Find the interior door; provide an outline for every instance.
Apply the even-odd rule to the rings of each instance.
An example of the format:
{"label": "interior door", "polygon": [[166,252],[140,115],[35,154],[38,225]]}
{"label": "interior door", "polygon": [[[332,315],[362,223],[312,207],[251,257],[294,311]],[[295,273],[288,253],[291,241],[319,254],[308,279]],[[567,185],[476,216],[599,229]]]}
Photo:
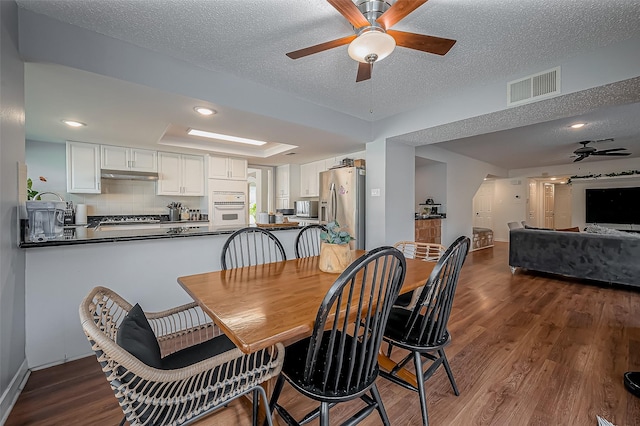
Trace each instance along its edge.
{"label": "interior door", "polygon": [[554,222],[554,185],[549,183],[544,183],[544,196],[543,200],[544,214],[544,228],[555,229]]}
{"label": "interior door", "polygon": [[570,228],[572,225],[572,215],[571,192],[571,185],[556,184],[554,187],[554,223],[556,228]]}
{"label": "interior door", "polygon": [[473,227],[479,227],[493,229],[492,205],[494,190],[494,184],[493,180],[488,182],[485,182],[481,185],[473,199],[473,210],[474,208]]}

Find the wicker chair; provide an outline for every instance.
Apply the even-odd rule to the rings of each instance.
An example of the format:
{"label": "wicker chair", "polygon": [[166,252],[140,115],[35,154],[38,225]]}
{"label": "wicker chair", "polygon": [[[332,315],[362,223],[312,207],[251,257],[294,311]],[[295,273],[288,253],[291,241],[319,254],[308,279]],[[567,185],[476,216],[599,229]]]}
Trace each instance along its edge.
{"label": "wicker chair", "polygon": [[221,258],[221,266],[223,270],[263,264],[286,260],[286,256],[283,245],[274,234],[265,229],[254,227],[247,227],[236,231],[229,236],[223,247]]}
{"label": "wicker chair", "polygon": [[[401,241],[393,245],[405,255],[406,258],[417,259],[421,259],[427,261],[438,261],[445,251],[446,247],[440,244],[434,243],[428,243],[408,241]],[[396,302],[396,306],[401,306],[407,309],[413,309],[422,288],[421,287],[413,291],[403,294],[399,296]]]}
{"label": "wicker chair", "polygon": [[289,425],[294,425],[298,423],[278,401],[285,379],[299,392],[307,397],[320,402],[320,407],[307,414],[299,424],[304,424],[319,416],[321,426],[329,426],[329,408],[338,403],[360,398],[367,404],[351,418],[349,424],[354,425],[376,410],[386,426],[390,424],[375,382],[379,372],[378,357],[383,331],[393,303],[403,283],[406,269],[405,259],[399,251],[391,247],[382,247],[371,251],[353,262],[336,280],[327,293],[318,310],[311,337],[288,346],[283,368],[274,389],[270,404],[270,410],[276,409]]}
{"label": "wicker chair", "polygon": [[296,258],[302,258],[314,256],[318,256],[320,253],[320,233],[327,230],[325,226],[320,224],[311,224],[301,229],[296,238],[295,243],[295,252]]}
{"label": "wicker chair", "polygon": [[[451,342],[447,327],[460,272],[469,250],[470,238],[461,236],[445,252],[436,265],[419,295],[416,305],[412,310],[396,307],[391,310],[384,334],[384,340],[391,346],[405,349],[410,353],[389,371],[381,371],[380,375],[404,387],[418,392],[420,400],[421,412],[424,426],[428,426],[428,418],[424,382],[433,375],[438,368],[443,365],[454,391],[455,395],[460,395],[443,348]],[[413,359],[416,373],[416,385],[405,380],[402,373],[405,365]],[[431,364],[425,373],[423,370],[423,359]]]}
{"label": "wicker chair", "polygon": [[[88,339],[124,413],[121,425],[126,421],[133,425],[185,425],[211,413],[239,396],[249,393],[253,395],[253,425],[257,424],[259,397],[264,398],[266,408],[267,396],[260,384],[278,375],[281,369],[284,356],[284,348],[280,343],[252,354],[245,354],[228,341],[230,348],[214,356],[205,358],[200,349],[217,338],[225,339],[211,320],[194,302],[162,312],[144,314],[158,342],[162,354],[161,363],[173,358],[174,365],[158,368],[150,367],[119,345],[116,341],[120,326],[134,307],[114,292],[104,287],[95,287],[81,303],[79,312],[83,329]],[[190,353],[205,359],[177,368],[175,361],[192,348]],[[266,422],[271,425],[271,417],[267,416]]]}

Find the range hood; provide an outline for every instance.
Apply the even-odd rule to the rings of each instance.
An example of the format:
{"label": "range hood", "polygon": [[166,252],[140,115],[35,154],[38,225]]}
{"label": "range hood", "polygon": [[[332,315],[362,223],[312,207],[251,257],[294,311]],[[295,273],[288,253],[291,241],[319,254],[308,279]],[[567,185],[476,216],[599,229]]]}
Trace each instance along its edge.
{"label": "range hood", "polygon": [[101,178],[105,179],[124,180],[158,181],[159,177],[158,172],[125,171],[117,170],[113,170],[101,169]]}

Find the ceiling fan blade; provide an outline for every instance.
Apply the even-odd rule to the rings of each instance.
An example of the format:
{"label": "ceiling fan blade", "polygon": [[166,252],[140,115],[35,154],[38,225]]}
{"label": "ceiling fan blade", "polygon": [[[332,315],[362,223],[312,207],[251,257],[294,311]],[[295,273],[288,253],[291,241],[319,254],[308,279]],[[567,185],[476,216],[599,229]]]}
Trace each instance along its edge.
{"label": "ceiling fan blade", "polygon": [[580,156],[573,161],[576,162],[577,162],[582,160],[588,156],[584,156],[582,155]]}
{"label": "ceiling fan blade", "polygon": [[372,63],[365,63],[359,62],[357,74],[356,82],[358,82],[370,79],[371,77],[373,65]]}
{"label": "ceiling fan blade", "polygon": [[610,149],[599,150],[594,154],[601,155],[606,155],[606,153],[626,150],[626,148],[614,148]]}
{"label": "ceiling fan blade", "polygon": [[394,4],[376,20],[379,23],[386,29],[390,28],[420,6],[429,0],[397,0],[395,4]]}
{"label": "ceiling fan blade", "polygon": [[351,0],[326,0],[356,28],[366,27],[371,25],[358,8]]}
{"label": "ceiling fan blade", "polygon": [[592,154],[593,155],[612,156],[627,156],[632,154],[630,153],[625,153],[611,152],[603,153],[600,151],[597,152]]}
{"label": "ceiling fan blade", "polygon": [[316,45],[305,48],[295,51],[287,53],[286,54],[289,58],[293,59],[297,59],[313,54],[317,53],[337,47],[348,44],[357,37],[354,35],[333,40]]}
{"label": "ceiling fan blade", "polygon": [[389,30],[386,32],[395,39],[397,45],[400,46],[439,55],[445,55],[453,46],[456,42],[456,40],[449,39],[432,36],[418,34],[393,30]]}

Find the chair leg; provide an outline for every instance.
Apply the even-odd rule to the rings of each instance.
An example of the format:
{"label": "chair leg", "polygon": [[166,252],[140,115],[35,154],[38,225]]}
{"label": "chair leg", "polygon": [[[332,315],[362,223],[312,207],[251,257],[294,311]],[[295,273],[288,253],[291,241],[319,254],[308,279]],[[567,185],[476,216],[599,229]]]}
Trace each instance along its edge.
{"label": "chair leg", "polygon": [[444,349],[439,349],[438,352],[440,356],[443,360],[443,363],[453,389],[456,396],[459,396],[459,391],[458,389],[449,364]]}
{"label": "chair leg", "polygon": [[[259,399],[260,395],[258,389],[254,389],[252,392],[253,402],[252,424],[253,426],[257,426],[258,416],[258,408],[260,400]],[[267,417],[269,414],[267,411],[265,414]]]}
{"label": "chair leg", "polygon": [[371,389],[371,393],[377,405],[377,409],[382,420],[385,426],[391,426],[385,409],[377,387],[375,383],[374,383]]}
{"label": "chair leg", "polygon": [[418,352],[413,352],[416,377],[417,384],[418,388],[418,392],[420,400],[421,413],[423,422],[423,426],[428,426],[428,417],[424,384],[423,368],[421,354]]}
{"label": "chair leg", "polygon": [[320,411],[320,426],[329,426],[329,403],[325,402],[321,402]]}
{"label": "chair leg", "polygon": [[[278,378],[274,387],[268,407],[268,415],[269,415],[268,419],[270,420],[270,416],[272,415],[274,411],[280,394],[284,385],[285,378],[281,373]],[[265,419],[264,426],[268,425],[267,424],[267,419]],[[265,403],[267,399],[265,391]]]}

